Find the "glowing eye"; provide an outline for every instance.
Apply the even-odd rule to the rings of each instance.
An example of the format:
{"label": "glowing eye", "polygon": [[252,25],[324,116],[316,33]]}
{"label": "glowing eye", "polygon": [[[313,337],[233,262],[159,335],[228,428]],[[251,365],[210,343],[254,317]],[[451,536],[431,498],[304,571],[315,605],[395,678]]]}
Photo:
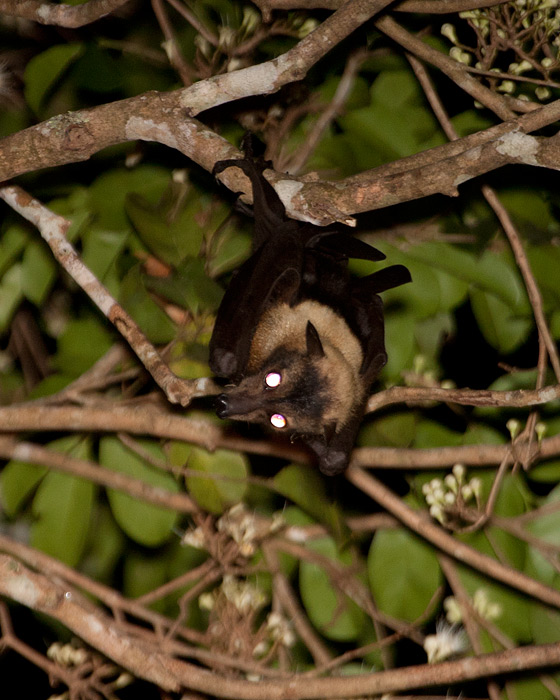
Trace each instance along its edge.
{"label": "glowing eye", "polygon": [[270,423],[276,428],[280,429],[284,428],[287,424],[287,420],[286,419],[283,415],[279,414],[273,414],[270,418]]}
{"label": "glowing eye", "polygon": [[265,381],[266,385],[270,388],[274,388],[280,385],[282,379],[282,375],[277,372],[270,372],[265,376]]}

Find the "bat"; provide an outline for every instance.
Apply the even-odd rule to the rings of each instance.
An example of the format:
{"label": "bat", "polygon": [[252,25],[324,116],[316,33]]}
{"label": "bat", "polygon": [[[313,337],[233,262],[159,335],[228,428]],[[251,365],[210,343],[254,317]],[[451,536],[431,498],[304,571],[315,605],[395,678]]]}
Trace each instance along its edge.
{"label": "bat", "polygon": [[215,402],[218,417],[261,424],[301,439],[316,455],[321,472],[333,476],[345,470],[364,412],[370,387],[387,360],[384,342],[383,306],[379,293],[412,280],[409,271],[403,265],[393,265],[361,278],[352,277],[348,270],[349,258],[380,261],[386,258],[382,252],[343,231],[340,226],[322,227],[288,218],[283,203],[262,173],[272,164],[256,154],[256,140],[249,135],[244,142],[245,158],[217,162],[213,171],[215,176],[230,167],[240,168],[250,179],[253,191],[253,207],[241,206],[254,216],[253,253],[232,278],[218,310],[209,348],[209,365],[214,374],[229,381]]}

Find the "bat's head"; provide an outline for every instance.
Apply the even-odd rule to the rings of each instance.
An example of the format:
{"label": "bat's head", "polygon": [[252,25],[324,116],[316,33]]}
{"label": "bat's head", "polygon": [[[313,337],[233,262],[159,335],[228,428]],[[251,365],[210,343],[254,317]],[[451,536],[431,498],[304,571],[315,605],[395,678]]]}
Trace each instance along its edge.
{"label": "bat's head", "polygon": [[308,321],[305,332],[305,341],[300,348],[277,346],[259,368],[246,375],[238,385],[229,387],[218,397],[216,409],[219,417],[266,425],[276,431],[306,436],[318,436],[326,442],[347,423],[356,403],[356,398],[364,393],[356,367],[352,367],[340,352],[328,344],[324,346],[314,325]]}

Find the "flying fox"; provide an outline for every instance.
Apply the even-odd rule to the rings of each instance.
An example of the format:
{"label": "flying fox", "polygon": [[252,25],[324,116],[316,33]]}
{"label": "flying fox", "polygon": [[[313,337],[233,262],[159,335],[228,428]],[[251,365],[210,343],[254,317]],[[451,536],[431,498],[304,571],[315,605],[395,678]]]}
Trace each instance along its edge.
{"label": "flying fox", "polygon": [[213,173],[217,175],[230,167],[240,168],[251,180],[254,206],[241,205],[254,219],[253,253],[232,277],[219,308],[209,347],[209,364],[214,374],[229,381],[215,402],[218,417],[260,424],[301,439],[316,455],[319,468],[325,475],[335,475],[345,470],[364,412],[370,387],[387,361],[384,339],[383,305],[379,293],[411,281],[410,272],[403,265],[393,265],[361,278],[352,277],[347,267],[350,258],[378,261],[386,259],[382,252],[345,232],[338,226],[322,227],[288,218],[282,202],[262,172],[273,165],[256,154],[255,138],[249,137],[244,140],[245,158],[217,161]]}

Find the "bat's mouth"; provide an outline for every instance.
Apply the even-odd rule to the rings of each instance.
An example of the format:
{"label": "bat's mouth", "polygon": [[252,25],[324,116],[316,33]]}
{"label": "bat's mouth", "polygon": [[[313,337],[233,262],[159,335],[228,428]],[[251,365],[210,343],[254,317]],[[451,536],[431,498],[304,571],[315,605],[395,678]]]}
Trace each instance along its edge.
{"label": "bat's mouth", "polygon": [[260,397],[255,397],[242,392],[238,392],[234,390],[232,393],[223,393],[218,396],[215,403],[215,409],[219,418],[225,418],[246,419],[252,421],[258,420],[252,414],[262,408]]}
{"label": "bat's mouth", "polygon": [[226,394],[221,394],[216,398],[215,403],[215,409],[216,413],[219,418],[224,419],[230,415],[229,410],[228,402],[228,398]]}

